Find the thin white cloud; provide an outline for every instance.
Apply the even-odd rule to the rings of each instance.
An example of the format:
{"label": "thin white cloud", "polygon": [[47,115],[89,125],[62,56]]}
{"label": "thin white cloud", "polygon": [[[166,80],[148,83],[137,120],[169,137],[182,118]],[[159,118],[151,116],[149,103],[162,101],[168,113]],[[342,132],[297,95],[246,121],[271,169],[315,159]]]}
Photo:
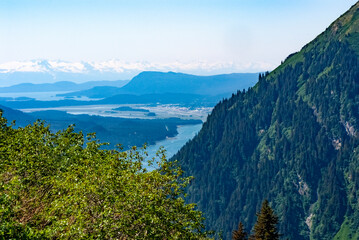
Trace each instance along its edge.
{"label": "thin white cloud", "polygon": [[127,72],[156,71],[169,71],[195,73],[203,73],[203,74],[215,72],[253,72],[271,70],[275,67],[272,63],[258,62],[245,63],[223,62],[195,62],[185,63],[177,61],[178,62],[164,63],[134,62],[127,62],[115,59],[113,60],[98,62],[77,62],[55,61],[38,60],[26,61],[14,61],[0,64],[0,73],[25,72],[48,72],[53,73],[57,72],[74,73],[89,73],[90,71],[122,73]]}

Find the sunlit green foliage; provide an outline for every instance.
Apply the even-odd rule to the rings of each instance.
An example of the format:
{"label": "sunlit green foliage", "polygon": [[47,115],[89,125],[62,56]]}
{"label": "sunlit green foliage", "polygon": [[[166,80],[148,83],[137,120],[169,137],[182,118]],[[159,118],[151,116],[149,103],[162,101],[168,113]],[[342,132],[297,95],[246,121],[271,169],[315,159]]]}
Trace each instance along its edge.
{"label": "sunlit green foliage", "polygon": [[126,152],[114,150],[100,150],[101,145],[92,134],[86,141],[83,134],[74,132],[73,126],[53,134],[43,122],[37,122],[24,128],[16,129],[8,125],[5,119],[0,117],[0,239],[42,239],[46,238],[57,239],[199,239],[206,238],[208,234],[203,228],[201,212],[195,210],[194,204],[185,204],[183,190],[192,178],[182,176],[183,172],[174,162],[168,162],[165,157],[165,153],[161,152],[157,163],[160,170],[147,171],[143,164],[145,154],[135,147]]}

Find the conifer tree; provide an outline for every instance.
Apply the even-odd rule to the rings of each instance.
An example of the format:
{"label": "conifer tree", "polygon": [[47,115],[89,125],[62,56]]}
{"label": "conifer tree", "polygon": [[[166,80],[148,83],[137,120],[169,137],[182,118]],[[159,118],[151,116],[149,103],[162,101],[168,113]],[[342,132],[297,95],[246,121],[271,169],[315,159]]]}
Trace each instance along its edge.
{"label": "conifer tree", "polygon": [[257,215],[257,221],[254,227],[254,232],[250,239],[257,240],[278,240],[280,236],[277,229],[276,225],[278,224],[278,218],[270,206],[268,200],[264,200],[262,204],[261,210]]}
{"label": "conifer tree", "polygon": [[247,237],[247,232],[246,232],[244,227],[241,221],[238,226],[238,229],[233,231],[232,234],[232,240],[245,240],[249,239]]}

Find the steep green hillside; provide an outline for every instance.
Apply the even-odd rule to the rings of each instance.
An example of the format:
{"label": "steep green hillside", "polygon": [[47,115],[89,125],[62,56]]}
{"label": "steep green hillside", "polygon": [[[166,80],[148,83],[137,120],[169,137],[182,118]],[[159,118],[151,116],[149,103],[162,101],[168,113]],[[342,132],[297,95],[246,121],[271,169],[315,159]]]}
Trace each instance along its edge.
{"label": "steep green hillside", "polygon": [[219,103],[214,109],[200,132],[193,140],[186,144],[174,158],[179,160],[187,173],[196,177],[188,190],[192,202],[198,203],[199,209],[205,213],[207,226],[218,231],[222,230],[226,239],[230,239],[231,231],[236,229],[238,222],[242,221],[247,229],[252,229],[261,202],[268,198],[279,217],[279,229],[285,239],[357,239],[359,226],[359,81],[359,2],[346,13],[337,20],[323,33],[297,53],[290,56],[280,67],[269,74],[260,75],[257,85],[245,92],[238,91],[236,95]]}

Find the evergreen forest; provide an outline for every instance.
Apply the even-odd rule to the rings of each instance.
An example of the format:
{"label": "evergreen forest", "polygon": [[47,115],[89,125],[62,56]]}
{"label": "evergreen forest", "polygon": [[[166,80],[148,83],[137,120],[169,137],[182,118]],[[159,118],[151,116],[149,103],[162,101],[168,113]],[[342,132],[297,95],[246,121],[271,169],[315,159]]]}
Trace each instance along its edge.
{"label": "evergreen forest", "polygon": [[359,239],[359,110],[359,2],[327,28],[323,33],[296,53],[292,54],[276,69],[270,73],[260,74],[258,83],[252,88],[238,92],[228,99],[223,99],[214,109],[196,137],[185,145],[173,158],[179,161],[185,172],[195,178],[188,188],[189,202],[195,202],[206,218],[205,222],[208,227],[217,231],[223,231],[224,239],[231,239],[232,232],[241,220],[245,229],[252,230],[256,220],[255,214],[260,210],[263,199],[268,199],[278,216],[279,222],[278,229],[284,239],[308,240],[335,239]]}

